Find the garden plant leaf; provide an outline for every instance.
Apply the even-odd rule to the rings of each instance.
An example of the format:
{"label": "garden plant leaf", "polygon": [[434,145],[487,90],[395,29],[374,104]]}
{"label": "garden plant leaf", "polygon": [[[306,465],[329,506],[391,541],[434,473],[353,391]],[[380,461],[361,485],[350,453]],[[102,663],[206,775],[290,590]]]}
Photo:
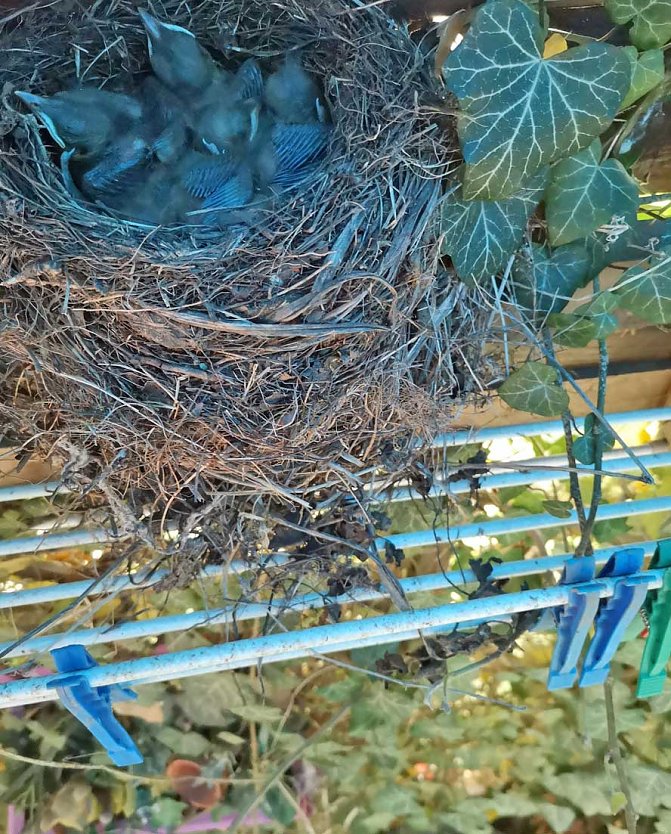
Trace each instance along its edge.
{"label": "garden plant leaf", "polygon": [[665,71],[664,64],[664,52],[660,49],[651,49],[639,54],[635,47],[631,46],[624,48],[632,63],[633,72],[630,88],[621,105],[621,110],[626,109],[653,89],[664,80]]}
{"label": "garden plant leaf", "polygon": [[541,313],[558,313],[566,306],[577,288],[584,286],[590,276],[590,255],[582,244],[572,244],[558,248],[551,253],[546,247],[532,243],[529,247],[525,247],[516,259],[513,275],[516,302],[518,306]]}
{"label": "garden plant leaf", "polygon": [[613,290],[619,298],[621,306],[627,309],[644,320],[653,324],[671,324],[671,252],[663,252],[652,258],[647,264],[632,267],[623,274],[620,280]]}
{"label": "garden plant leaf", "polygon": [[552,171],[552,179],[546,193],[546,215],[550,242],[555,246],[583,239],[596,229],[612,221],[615,216],[625,218],[635,212],[638,204],[638,188],[621,163],[614,159],[600,163],[601,144],[597,139],[585,150],[556,164]]}
{"label": "garden plant leaf", "polygon": [[478,9],[472,26],[460,46],[452,52],[444,65],[445,86],[459,98],[461,110],[457,124],[466,166],[463,195],[468,199],[499,199],[516,193],[539,168],[585,147],[610,124],[630,86],[632,68],[630,57],[620,48],[600,42],[569,49],[547,60],[543,59],[544,35],[536,13],[520,0],[491,0]]}
{"label": "garden plant leaf", "polygon": [[508,405],[515,409],[542,416],[555,416],[561,414],[568,406],[569,400],[568,395],[562,386],[558,383],[556,371],[541,362],[529,361],[511,374],[499,388],[499,395]]}
{"label": "garden plant leaf", "polygon": [[547,177],[547,168],[533,178],[528,187],[507,199],[499,201],[465,200],[460,186],[445,198],[441,214],[442,252],[450,256],[460,278],[468,284],[492,277],[502,268],[520,245],[529,217],[541,200]]}
{"label": "garden plant leaf", "polygon": [[671,0],[605,0],[605,6],[612,19],[619,24],[625,24],[633,20],[630,36],[633,43],[641,49],[649,49],[662,46],[671,39]]}
{"label": "garden plant leaf", "polygon": [[596,325],[590,318],[574,314],[558,313],[550,316],[548,320],[548,325],[553,328],[553,339],[556,344],[568,347],[584,347],[591,341],[596,338]]}

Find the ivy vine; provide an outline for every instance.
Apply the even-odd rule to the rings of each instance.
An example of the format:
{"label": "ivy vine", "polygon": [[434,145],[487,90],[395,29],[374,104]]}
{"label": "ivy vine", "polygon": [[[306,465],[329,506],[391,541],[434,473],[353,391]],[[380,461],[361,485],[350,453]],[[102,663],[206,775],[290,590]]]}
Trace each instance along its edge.
{"label": "ivy vine", "polygon": [[[457,126],[464,163],[457,178],[448,185],[441,212],[442,253],[450,257],[458,277],[470,287],[488,293],[495,281],[517,316],[556,344],[576,347],[607,338],[617,327],[616,309],[626,309],[650,324],[671,324],[671,233],[655,224],[637,222],[640,188],[621,162],[610,156],[615,142],[601,142],[617,117],[665,81],[662,46],[671,38],[671,0],[608,0],[606,7],[616,23],[629,23],[633,46],[616,46],[596,42],[564,49],[545,49],[549,33],[538,12],[521,0],[488,0],[477,12],[462,43],[443,61],[442,72],[446,87],[459,102]],[[568,398],[556,369],[532,360],[511,373],[498,392],[510,406],[542,416],[554,416],[566,411]],[[625,259],[637,261],[610,290],[596,290],[571,314],[562,312],[576,291],[589,285],[608,264]]]}

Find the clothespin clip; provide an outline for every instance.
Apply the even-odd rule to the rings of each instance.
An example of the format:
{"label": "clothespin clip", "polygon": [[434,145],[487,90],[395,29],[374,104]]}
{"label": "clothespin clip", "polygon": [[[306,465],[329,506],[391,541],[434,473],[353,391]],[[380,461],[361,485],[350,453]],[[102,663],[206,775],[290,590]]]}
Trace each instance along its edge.
{"label": "clothespin clip", "polygon": [[601,603],[595,622],[595,632],[584,660],[579,682],[580,688],[603,683],[608,676],[610,669],[610,662],[618,647],[626,630],[643,605],[650,585],[653,580],[648,572],[642,572],[645,551],[641,548],[626,548],[613,554],[601,570],[597,578],[622,577],[616,583],[613,595]]}
{"label": "clothespin clip", "polygon": [[60,700],[67,710],[79,720],[106,749],[111,760],[118,766],[125,766],[143,763],[143,757],[127,732],[113,714],[111,705],[112,701],[133,700],[138,696],[130,689],[117,684],[108,686],[93,687],[80,672],[95,667],[96,663],[87,650],[81,645],[72,645],[65,647],[51,650],[58,672],[62,673],[57,680],[47,685],[56,690]]}
{"label": "clothespin clip", "polygon": [[666,668],[671,652],[671,569],[671,539],[659,542],[651,560],[649,569],[665,569],[662,588],[649,592],[644,607],[648,623],[648,633],[642,657],[636,694],[638,698],[648,698],[662,693],[666,677]]}
{"label": "clothespin clip", "polygon": [[547,686],[548,690],[570,688],[574,683],[578,674],[578,662],[590,628],[598,612],[602,585],[594,580],[595,562],[593,557],[576,557],[568,560],[565,564],[560,584],[573,585],[580,583],[579,587],[571,588],[569,600],[557,616],[557,638],[550,666]]}

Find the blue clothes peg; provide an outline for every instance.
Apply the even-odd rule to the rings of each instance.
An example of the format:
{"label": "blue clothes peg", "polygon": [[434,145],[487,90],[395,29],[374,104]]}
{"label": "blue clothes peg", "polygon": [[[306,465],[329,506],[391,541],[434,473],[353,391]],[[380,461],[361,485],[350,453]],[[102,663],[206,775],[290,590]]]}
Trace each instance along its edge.
{"label": "blue clothes peg", "polygon": [[55,689],[63,706],[79,720],[105,748],[111,760],[118,766],[126,766],[143,763],[143,757],[129,735],[113,714],[111,706],[113,701],[132,700],[138,696],[130,689],[117,684],[108,686],[92,687],[85,676],[79,673],[97,665],[87,650],[80,644],[51,650],[58,672],[63,673],[48,687]]}
{"label": "blue clothes peg", "polygon": [[566,562],[560,584],[571,585],[580,583],[580,587],[571,588],[569,602],[557,613],[557,638],[550,666],[547,686],[548,690],[570,688],[574,683],[578,675],[578,662],[590,628],[598,612],[602,585],[594,581],[595,563],[593,557],[576,557]]}
{"label": "blue clothes peg", "polygon": [[595,623],[595,632],[584,660],[579,682],[580,688],[603,683],[608,676],[610,669],[610,662],[618,647],[627,628],[644,604],[652,578],[647,572],[642,572],[645,551],[641,548],[627,548],[613,554],[601,570],[598,577],[623,577],[616,584],[613,596],[601,602]]}

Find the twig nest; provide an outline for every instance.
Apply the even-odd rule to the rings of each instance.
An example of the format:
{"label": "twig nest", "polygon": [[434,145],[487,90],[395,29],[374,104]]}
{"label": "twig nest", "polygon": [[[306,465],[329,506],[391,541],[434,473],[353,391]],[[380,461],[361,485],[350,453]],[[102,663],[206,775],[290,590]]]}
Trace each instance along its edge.
{"label": "twig nest", "polygon": [[48,450],[59,437],[87,450],[90,459],[122,495],[132,485],[164,505],[225,490],[231,498],[264,495],[309,505],[316,489],[325,483],[347,491],[369,467],[400,460],[410,441],[445,429],[456,406],[475,390],[488,313],[475,308],[448,272],[438,270],[439,250],[431,229],[445,171],[456,164],[455,140],[433,123],[423,104],[435,83],[422,53],[404,28],[386,15],[382,6],[351,0],[218,0],[191,8],[171,0],[155,12],[162,18],[189,28],[225,67],[254,55],[266,70],[278,65],[288,49],[301,48],[305,66],[321,79],[335,128],[327,159],[319,174],[304,187],[222,229],[147,227],[113,218],[77,201],[66,190],[48,137],[12,93],[19,88],[46,95],[78,83],[120,90],[147,74],[146,36],[134,6],[105,0],[88,8],[62,1],[11,19],[0,35],[3,138],[0,147],[0,226],[2,423]]}

